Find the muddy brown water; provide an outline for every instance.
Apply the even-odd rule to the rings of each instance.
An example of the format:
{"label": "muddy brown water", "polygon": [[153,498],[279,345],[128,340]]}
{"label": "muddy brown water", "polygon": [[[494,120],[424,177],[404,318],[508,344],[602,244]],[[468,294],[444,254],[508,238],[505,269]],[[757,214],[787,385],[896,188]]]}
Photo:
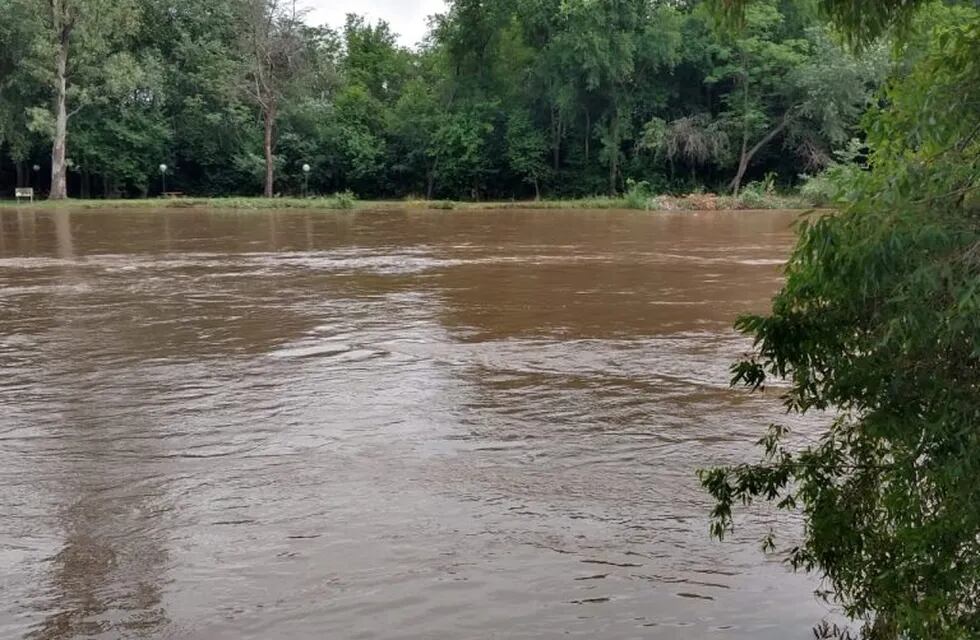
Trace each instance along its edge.
{"label": "muddy brown water", "polygon": [[702,464],[753,458],[752,444],[768,421],[784,418],[777,400],[729,391],[727,366],[749,346],[729,328],[737,313],[765,309],[792,241],[792,213],[678,213],[562,211],[355,212],[52,211],[0,210],[0,638],[280,638],[711,638],[767,640],[811,637],[810,627],[828,612],[811,596],[816,584],[760,553],[756,540],[772,525],[789,545],[799,523],[763,512],[722,545],[707,538],[707,502],[693,475]]}

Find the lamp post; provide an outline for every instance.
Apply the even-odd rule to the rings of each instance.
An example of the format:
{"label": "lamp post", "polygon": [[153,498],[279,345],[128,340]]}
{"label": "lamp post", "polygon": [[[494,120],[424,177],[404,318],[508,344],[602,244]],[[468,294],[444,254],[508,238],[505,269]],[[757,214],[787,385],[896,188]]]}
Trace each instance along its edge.
{"label": "lamp post", "polygon": [[303,194],[304,198],[308,197],[308,184],[309,174],[311,170],[311,166],[305,162],[302,166],[302,170],[304,173],[304,190]]}
{"label": "lamp post", "polygon": [[39,173],[41,168],[38,164],[34,164],[32,168],[33,170],[33,178],[32,182],[35,189],[39,192],[39,188],[40,186],[38,178],[39,178]]}
{"label": "lamp post", "polygon": [[166,195],[166,174],[168,167],[166,164],[161,164],[158,167],[161,175],[162,187],[161,195],[165,197]]}

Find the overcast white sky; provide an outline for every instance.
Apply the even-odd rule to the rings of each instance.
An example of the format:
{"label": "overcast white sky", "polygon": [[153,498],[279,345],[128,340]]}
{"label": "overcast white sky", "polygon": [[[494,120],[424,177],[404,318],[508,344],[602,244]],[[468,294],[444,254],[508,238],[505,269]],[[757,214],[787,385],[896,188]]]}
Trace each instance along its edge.
{"label": "overcast white sky", "polygon": [[305,6],[311,10],[307,19],[309,23],[318,25],[327,24],[336,28],[343,26],[346,14],[353,13],[363,15],[372,23],[379,19],[384,19],[390,24],[393,31],[399,34],[399,42],[406,46],[413,46],[424,37],[427,27],[426,16],[445,11],[445,0],[305,0]]}

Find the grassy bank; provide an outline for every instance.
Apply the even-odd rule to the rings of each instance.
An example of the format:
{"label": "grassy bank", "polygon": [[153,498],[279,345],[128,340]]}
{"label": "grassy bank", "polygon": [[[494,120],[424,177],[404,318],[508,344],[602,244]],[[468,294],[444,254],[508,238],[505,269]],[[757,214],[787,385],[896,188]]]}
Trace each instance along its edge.
{"label": "grassy bank", "polygon": [[45,200],[19,204],[13,201],[0,201],[0,208],[29,208],[54,209],[68,207],[76,210],[95,209],[205,209],[250,210],[295,209],[326,210],[386,210],[409,209],[464,210],[507,209],[626,209],[660,211],[758,209],[807,209],[814,205],[797,196],[747,194],[739,198],[709,194],[693,194],[681,197],[669,196],[637,197],[597,197],[563,200],[464,202],[441,200],[359,200],[348,194],[339,194],[327,197],[295,198],[254,198],[250,197],[145,199],[91,200],[72,199],[67,201],[53,202]]}

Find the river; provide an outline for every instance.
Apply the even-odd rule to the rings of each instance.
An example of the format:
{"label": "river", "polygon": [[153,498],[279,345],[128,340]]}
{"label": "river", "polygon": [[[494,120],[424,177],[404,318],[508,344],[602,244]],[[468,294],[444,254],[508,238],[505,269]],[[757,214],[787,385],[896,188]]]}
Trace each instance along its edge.
{"label": "river", "polygon": [[762,509],[723,544],[707,538],[709,502],[694,478],[698,466],[755,458],[753,444],[769,421],[786,419],[776,397],[751,396],[728,389],[728,366],[751,346],[730,329],[736,314],[766,309],[793,239],[789,212],[401,211],[372,212],[70,211],[0,208],[0,638],[62,639],[546,638],[804,640],[827,610],[811,595],[817,584],[761,552],[757,541],[771,525],[791,545],[800,523]]}

